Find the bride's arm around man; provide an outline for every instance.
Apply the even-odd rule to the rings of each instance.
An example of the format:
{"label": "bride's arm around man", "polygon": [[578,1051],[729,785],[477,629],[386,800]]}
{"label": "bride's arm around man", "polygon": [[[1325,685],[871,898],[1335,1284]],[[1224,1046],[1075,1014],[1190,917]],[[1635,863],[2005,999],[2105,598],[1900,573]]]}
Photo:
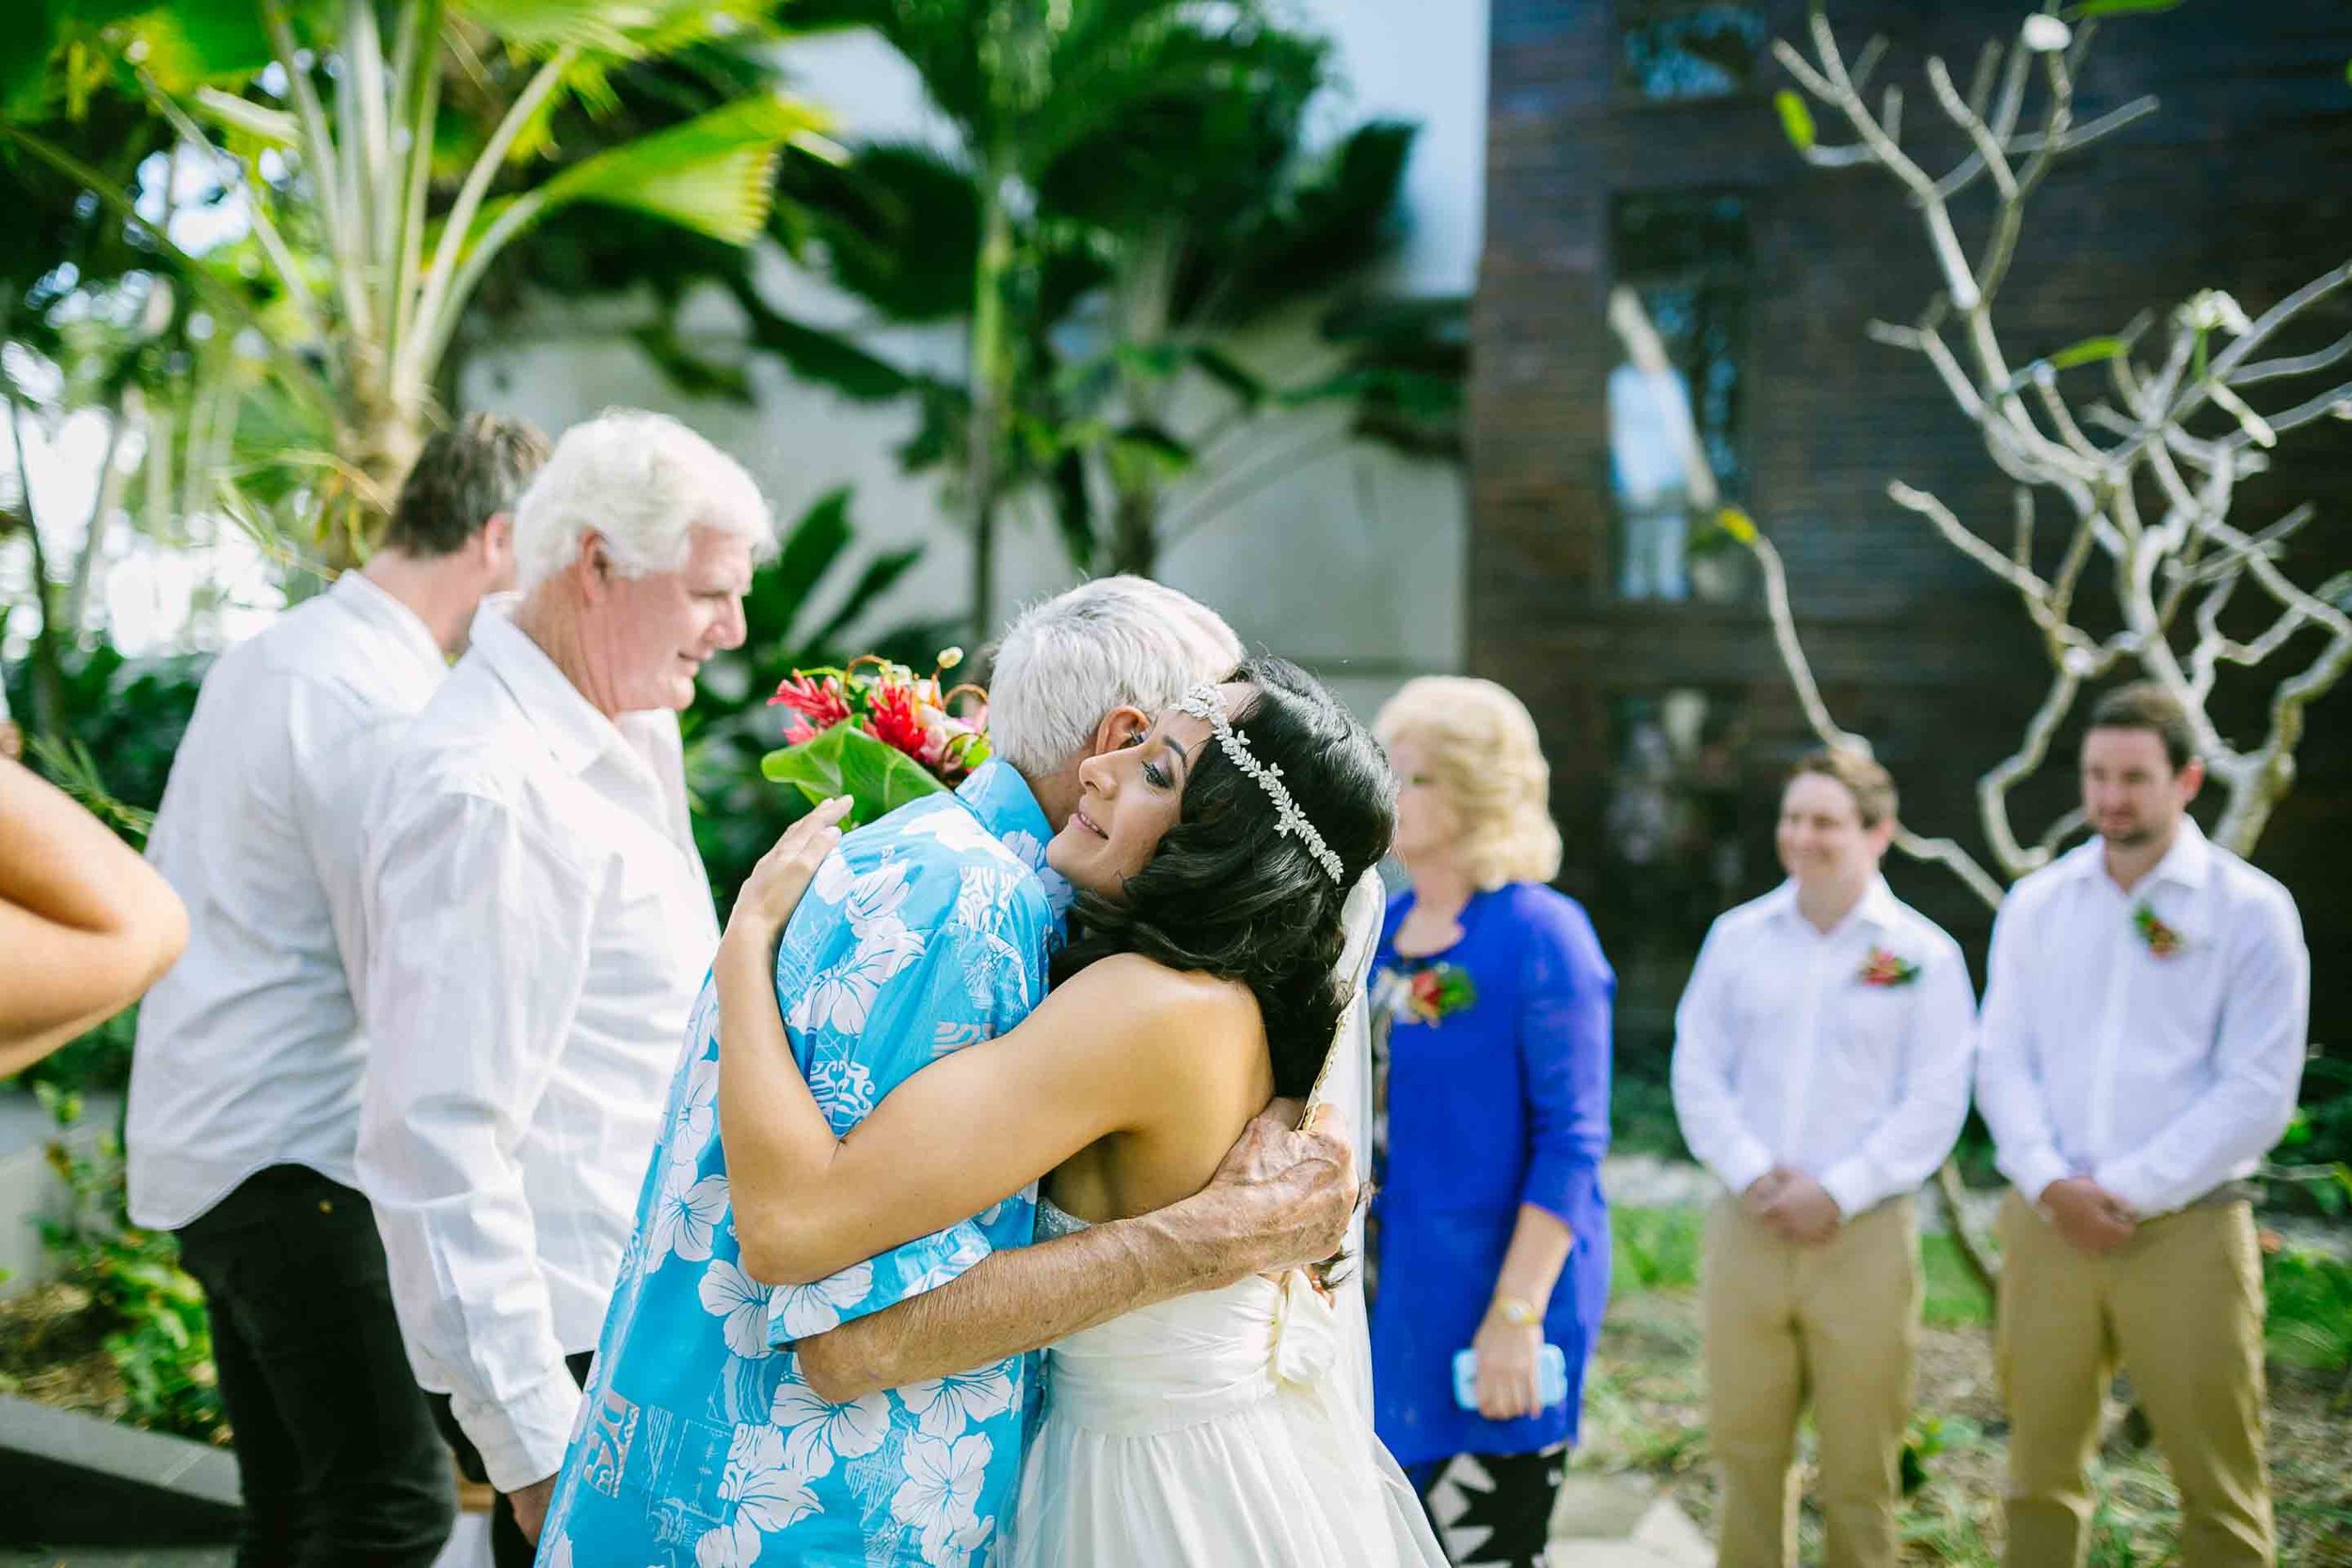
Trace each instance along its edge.
{"label": "bride's arm around man", "polygon": [[[549,1513],[543,1560],[638,1562],[684,1543],[706,1564],[748,1561],[783,1531],[799,1563],[961,1562],[987,1545],[1008,1510],[1019,1468],[1026,1372],[1019,1354],[1087,1301],[1104,1316],[1230,1276],[1298,1260],[1340,1233],[1354,1189],[1344,1156],[1327,1140],[1263,1128],[1186,1210],[1033,1248],[1034,1182],[1022,1181],[779,1285],[755,1173],[734,1168],[744,1117],[722,1113],[721,984],[749,979],[772,1020],[787,1009],[797,1058],[780,1064],[830,1136],[856,1126],[897,1085],[934,1061],[1009,1034],[1041,1001],[1059,913],[1043,847],[1077,813],[1081,767],[1134,744],[1178,692],[1239,662],[1239,641],[1212,613],[1174,592],[1132,578],[1090,583],[1025,613],[1006,634],[997,660],[991,729],[996,755],[957,791],[907,807],[842,842],[797,919],[729,943],[695,1007],[574,1442]],[[739,900],[738,933],[755,921],[756,891]],[[1276,1180],[1241,1180],[1279,1165]]]}

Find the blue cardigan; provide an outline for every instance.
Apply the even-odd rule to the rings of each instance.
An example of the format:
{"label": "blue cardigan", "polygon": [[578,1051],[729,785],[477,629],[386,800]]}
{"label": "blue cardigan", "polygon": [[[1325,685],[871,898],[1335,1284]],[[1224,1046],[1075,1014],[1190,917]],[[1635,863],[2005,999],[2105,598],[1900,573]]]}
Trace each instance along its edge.
{"label": "blue cardigan", "polygon": [[[1409,891],[1391,899],[1375,964],[1386,972],[1442,963],[1466,971],[1476,991],[1470,1006],[1432,1024],[1400,1017],[1389,1035],[1387,1159],[1375,1206],[1380,1253],[1372,1318],[1376,1429],[1398,1461],[1406,1465],[1466,1452],[1505,1454],[1537,1451],[1575,1438],[1584,1370],[1607,1303],[1611,1237],[1598,1172],[1608,1144],[1613,974],[1582,907],[1548,887],[1521,883],[1473,896],[1460,917],[1463,935],[1453,948],[1425,959],[1399,961],[1391,947],[1396,928],[1414,902]],[[1451,1365],[1482,1323],[1522,1203],[1538,1205],[1564,1219],[1575,1243],[1546,1315],[1546,1338],[1566,1353],[1570,1381],[1567,1402],[1518,1421],[1493,1422],[1455,1405]]]}

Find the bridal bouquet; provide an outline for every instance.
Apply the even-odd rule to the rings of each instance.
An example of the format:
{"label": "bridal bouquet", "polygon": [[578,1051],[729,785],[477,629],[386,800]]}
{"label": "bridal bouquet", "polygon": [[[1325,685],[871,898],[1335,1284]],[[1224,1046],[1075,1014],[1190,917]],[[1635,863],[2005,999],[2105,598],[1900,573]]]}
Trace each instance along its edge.
{"label": "bridal bouquet", "polygon": [[[761,762],[765,778],[799,790],[810,805],[840,794],[854,800],[848,825],[863,825],[911,800],[955,787],[991,755],[985,731],[986,691],[973,684],[942,690],[942,676],[962,660],[960,648],[943,651],[933,674],[920,678],[909,668],[869,654],[852,660],[845,667],[793,671],[769,703],[790,710],[781,747]],[[959,714],[958,704],[970,701],[977,706]]]}

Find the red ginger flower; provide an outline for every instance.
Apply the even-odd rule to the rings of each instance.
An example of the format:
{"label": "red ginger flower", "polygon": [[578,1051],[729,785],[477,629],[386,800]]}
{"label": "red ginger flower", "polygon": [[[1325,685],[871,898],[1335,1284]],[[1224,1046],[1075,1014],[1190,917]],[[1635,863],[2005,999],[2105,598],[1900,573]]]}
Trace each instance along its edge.
{"label": "red ginger flower", "polygon": [[903,685],[886,684],[877,688],[869,702],[868,725],[875,737],[928,766],[936,765],[944,749],[944,736],[935,736],[925,723],[914,691]]}
{"label": "red ginger flower", "polygon": [[838,677],[827,674],[821,681],[797,673],[780,684],[769,705],[787,705],[804,716],[817,727],[823,728],[849,717],[850,710]]}

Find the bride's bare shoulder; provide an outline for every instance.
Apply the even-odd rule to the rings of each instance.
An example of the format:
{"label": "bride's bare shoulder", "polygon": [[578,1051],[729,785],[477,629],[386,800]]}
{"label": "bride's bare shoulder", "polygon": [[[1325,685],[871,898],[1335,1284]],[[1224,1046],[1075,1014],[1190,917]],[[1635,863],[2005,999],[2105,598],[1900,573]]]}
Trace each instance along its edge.
{"label": "bride's bare shoulder", "polygon": [[1094,962],[1057,989],[1056,994],[1121,1018],[1127,1030],[1139,1036],[1175,1029],[1197,1037],[1201,1031],[1227,1027],[1248,1034],[1260,1028],[1256,1000],[1246,984],[1197,972],[1181,971],[1137,954],[1116,954]]}

